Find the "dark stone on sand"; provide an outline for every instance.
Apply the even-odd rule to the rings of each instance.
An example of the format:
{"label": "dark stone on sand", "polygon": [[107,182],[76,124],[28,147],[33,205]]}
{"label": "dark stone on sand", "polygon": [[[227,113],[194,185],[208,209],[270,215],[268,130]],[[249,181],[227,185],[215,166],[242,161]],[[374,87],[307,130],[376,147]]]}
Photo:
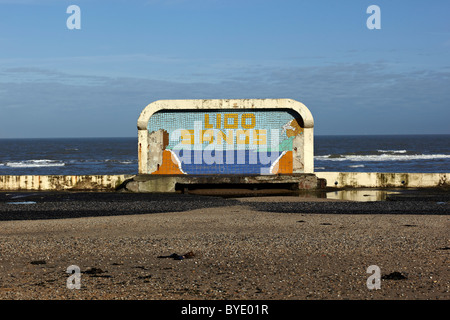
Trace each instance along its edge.
{"label": "dark stone on sand", "polygon": [[191,250],[183,255],[179,255],[176,253],[170,254],[172,255],[164,256],[158,256],[158,258],[171,258],[175,260],[180,260],[194,258],[195,256],[195,255]]}
{"label": "dark stone on sand", "polygon": [[385,275],[382,276],[381,279],[386,280],[402,280],[407,279],[407,276],[399,272],[396,271],[389,274]]}
{"label": "dark stone on sand", "polygon": [[91,268],[89,268],[85,271],[83,273],[91,275],[96,275],[101,274],[106,272],[99,268],[93,267]]}

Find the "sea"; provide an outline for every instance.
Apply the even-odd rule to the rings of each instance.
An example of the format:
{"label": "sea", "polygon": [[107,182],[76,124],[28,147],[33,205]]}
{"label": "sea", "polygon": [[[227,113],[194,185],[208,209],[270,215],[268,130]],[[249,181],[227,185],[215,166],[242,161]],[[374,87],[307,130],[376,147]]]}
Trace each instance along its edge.
{"label": "sea", "polygon": [[[450,173],[450,134],[446,135],[378,135],[314,136],[314,166],[316,172],[330,171],[347,172],[388,172],[431,173]],[[95,175],[118,174],[136,174],[138,170],[137,138],[86,138],[0,139],[0,175]]]}

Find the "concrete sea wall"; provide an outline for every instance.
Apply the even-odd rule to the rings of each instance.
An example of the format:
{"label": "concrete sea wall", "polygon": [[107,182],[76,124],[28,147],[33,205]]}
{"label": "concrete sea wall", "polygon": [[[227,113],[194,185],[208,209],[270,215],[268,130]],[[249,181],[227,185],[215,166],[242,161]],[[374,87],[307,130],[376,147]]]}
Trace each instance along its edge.
{"label": "concrete sea wall", "polygon": [[113,191],[122,184],[125,180],[133,177],[133,175],[83,175],[79,176],[57,175],[36,176],[28,175],[17,176],[5,175],[0,177],[0,190],[7,191],[65,191],[70,190],[93,191]]}
{"label": "concrete sea wall", "polygon": [[[202,183],[201,179],[187,176],[171,177],[154,176],[150,178],[146,175],[141,176],[129,175],[95,175],[69,176],[57,175],[35,176],[30,175],[16,176],[5,175],[0,177],[0,191],[114,191],[128,181],[130,187],[136,182],[140,182],[146,188],[126,188],[136,192],[173,192],[175,183]],[[317,179],[326,179],[326,187],[337,188],[425,188],[450,187],[450,173],[406,173],[328,172],[315,172]],[[264,181],[259,182],[271,183],[290,182],[295,176],[288,179],[276,176],[262,176]],[[301,179],[308,182],[306,189],[310,189],[315,183],[306,175]],[[218,176],[218,181],[225,178]],[[246,183],[255,182],[254,179]],[[224,180],[224,183],[231,183]]]}
{"label": "concrete sea wall", "polygon": [[400,187],[409,188],[425,188],[446,187],[450,187],[450,173],[390,173],[368,172],[316,172],[316,177],[327,180],[327,187],[346,188],[396,188]]}

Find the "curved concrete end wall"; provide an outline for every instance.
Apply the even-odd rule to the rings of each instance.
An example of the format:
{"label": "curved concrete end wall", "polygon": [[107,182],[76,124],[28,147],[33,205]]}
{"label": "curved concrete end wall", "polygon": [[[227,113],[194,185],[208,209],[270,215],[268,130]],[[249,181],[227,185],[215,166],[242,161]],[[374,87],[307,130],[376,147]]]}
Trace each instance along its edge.
{"label": "curved concrete end wall", "polygon": [[209,99],[205,100],[201,99],[195,99],[193,100],[159,100],[147,105],[141,113],[137,122],[138,134],[138,152],[139,174],[145,174],[152,173],[148,171],[149,156],[149,152],[152,147],[149,140],[147,127],[151,116],[158,111],[163,110],[194,110],[198,111],[205,110],[229,109],[244,110],[285,109],[289,109],[294,111],[302,117],[304,126],[304,136],[301,150],[294,149],[302,158],[303,166],[301,172],[306,173],[314,173],[314,143],[313,134],[314,120],[312,115],[308,108],[300,102],[290,99]]}

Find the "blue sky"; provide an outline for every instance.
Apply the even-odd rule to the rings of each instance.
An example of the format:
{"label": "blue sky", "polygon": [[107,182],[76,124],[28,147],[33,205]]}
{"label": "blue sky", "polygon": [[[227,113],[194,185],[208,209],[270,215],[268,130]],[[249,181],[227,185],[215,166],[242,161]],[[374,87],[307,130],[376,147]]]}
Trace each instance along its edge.
{"label": "blue sky", "polygon": [[[160,99],[259,98],[290,98],[303,102],[311,111],[315,120],[315,133],[319,135],[364,134],[450,134],[450,0],[418,1],[342,0],[293,1],[235,0],[160,0],[126,1],[0,0],[0,138],[55,137],[137,137],[136,121],[141,111],[147,104]],[[367,7],[374,4],[381,8],[381,30],[370,30],[366,27]],[[69,30],[66,25],[68,5],[77,4],[81,10],[81,30]]]}

